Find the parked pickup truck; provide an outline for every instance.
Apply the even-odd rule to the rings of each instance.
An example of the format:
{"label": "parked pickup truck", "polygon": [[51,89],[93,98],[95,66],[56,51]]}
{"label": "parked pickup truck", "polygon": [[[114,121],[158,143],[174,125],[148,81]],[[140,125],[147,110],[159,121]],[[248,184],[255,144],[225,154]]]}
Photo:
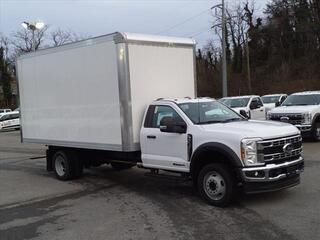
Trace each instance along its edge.
{"label": "parked pickup truck", "polygon": [[195,64],[195,42],[191,39],[166,37],[124,33],[112,34],[62,46],[39,51],[20,57],[17,62],[19,76],[20,108],[22,132],[22,142],[47,144],[47,171],[54,171],[57,178],[61,180],[68,180],[80,177],[85,167],[109,164],[116,169],[124,169],[136,166],[149,170],[155,175],[172,175],[193,181],[203,199],[212,205],[225,206],[232,200],[238,187],[249,193],[272,191],[294,186],[299,183],[304,164],[301,154],[302,142],[298,129],[291,124],[248,120],[221,103],[213,99],[196,97]]}
{"label": "parked pickup truck", "polygon": [[266,118],[266,113],[265,108],[263,102],[260,97],[261,96],[252,95],[248,95],[250,96],[243,96],[225,97],[221,99],[220,100],[220,101],[236,111],[236,112],[240,113],[241,112],[245,112],[245,113],[249,119],[260,120],[265,120]]}
{"label": "parked pickup truck", "polygon": [[263,105],[265,106],[266,112],[267,112],[272,109],[276,107],[280,106],[287,97],[287,94],[270,94],[262,96]]}
{"label": "parked pickup truck", "polygon": [[311,137],[315,141],[320,141],[320,91],[309,91],[305,92],[301,92],[292,94],[283,102],[281,106],[274,109],[268,112],[267,117],[270,120],[276,121],[280,121],[293,124],[299,129],[304,137]]}

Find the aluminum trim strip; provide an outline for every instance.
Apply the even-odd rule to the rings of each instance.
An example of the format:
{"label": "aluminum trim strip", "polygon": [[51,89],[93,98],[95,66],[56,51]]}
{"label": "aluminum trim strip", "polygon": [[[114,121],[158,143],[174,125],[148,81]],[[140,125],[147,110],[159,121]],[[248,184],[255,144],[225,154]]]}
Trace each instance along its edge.
{"label": "aluminum trim strip", "polygon": [[120,109],[121,128],[122,148],[123,151],[132,151],[137,150],[133,143],[133,134],[132,111],[131,93],[130,78],[129,60],[128,45],[125,43],[120,43],[116,45],[117,47],[117,56],[118,78]]}

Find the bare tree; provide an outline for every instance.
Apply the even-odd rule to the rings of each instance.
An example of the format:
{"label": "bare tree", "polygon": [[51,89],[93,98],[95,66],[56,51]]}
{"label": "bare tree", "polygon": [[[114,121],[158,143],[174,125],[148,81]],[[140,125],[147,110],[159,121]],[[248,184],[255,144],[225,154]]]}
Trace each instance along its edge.
{"label": "bare tree", "polygon": [[59,46],[67,43],[79,41],[89,38],[89,36],[76,33],[71,30],[64,30],[60,28],[58,28],[50,33],[50,39],[53,46]]}
{"label": "bare tree", "polygon": [[2,34],[0,34],[0,47],[3,49],[4,53],[4,59],[7,60],[8,60],[10,48],[10,41],[8,37]]}
{"label": "bare tree", "polygon": [[53,46],[59,46],[73,41],[73,33],[70,31],[63,30],[59,28],[50,33],[51,40],[53,44]]}
{"label": "bare tree", "polygon": [[32,33],[31,31],[26,29],[22,29],[18,31],[13,34],[11,43],[12,43],[15,49],[15,52],[18,56],[22,53],[31,52],[34,48],[35,50],[39,49],[44,42],[46,37],[49,26],[47,24],[46,26],[39,30],[35,30],[34,33],[34,41],[33,38]]}

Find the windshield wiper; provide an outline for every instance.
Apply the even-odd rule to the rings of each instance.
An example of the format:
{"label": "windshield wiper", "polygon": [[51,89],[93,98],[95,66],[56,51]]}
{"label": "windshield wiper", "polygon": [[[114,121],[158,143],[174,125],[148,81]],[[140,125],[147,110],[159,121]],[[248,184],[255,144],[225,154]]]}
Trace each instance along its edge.
{"label": "windshield wiper", "polygon": [[231,119],[227,119],[221,122],[223,122],[223,123],[235,121],[240,121],[243,119],[239,118],[229,118]]}
{"label": "windshield wiper", "polygon": [[209,124],[216,123],[220,123],[223,121],[214,120],[210,120],[212,121],[199,122],[198,124],[202,125],[203,124]]}

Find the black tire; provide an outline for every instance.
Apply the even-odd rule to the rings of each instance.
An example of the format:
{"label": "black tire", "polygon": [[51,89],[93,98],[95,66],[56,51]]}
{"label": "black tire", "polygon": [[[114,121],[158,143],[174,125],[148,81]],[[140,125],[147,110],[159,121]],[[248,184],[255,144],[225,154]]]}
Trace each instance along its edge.
{"label": "black tire", "polygon": [[113,169],[119,171],[129,169],[133,167],[134,166],[133,164],[125,163],[112,162],[111,165]]}
{"label": "black tire", "polygon": [[318,120],[315,122],[314,123],[312,129],[312,140],[316,142],[320,141],[320,121]]}
{"label": "black tire", "polygon": [[52,160],[53,167],[56,177],[60,180],[65,181],[78,178],[82,176],[83,170],[83,166],[82,162],[77,156],[77,154],[71,151],[58,151],[53,155]]}
{"label": "black tire", "polygon": [[230,204],[233,198],[235,190],[235,182],[232,175],[231,171],[225,165],[216,163],[212,163],[204,166],[200,171],[198,176],[197,183],[198,192],[202,198],[211,205],[219,207],[225,207]]}
{"label": "black tire", "polygon": [[52,160],[53,168],[56,176],[58,179],[64,181],[72,179],[74,175],[74,169],[72,165],[72,161],[68,154],[64,151],[58,151],[53,155]]}

